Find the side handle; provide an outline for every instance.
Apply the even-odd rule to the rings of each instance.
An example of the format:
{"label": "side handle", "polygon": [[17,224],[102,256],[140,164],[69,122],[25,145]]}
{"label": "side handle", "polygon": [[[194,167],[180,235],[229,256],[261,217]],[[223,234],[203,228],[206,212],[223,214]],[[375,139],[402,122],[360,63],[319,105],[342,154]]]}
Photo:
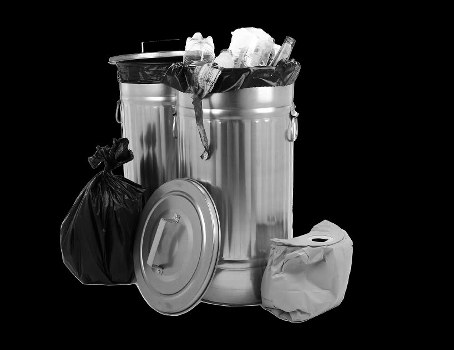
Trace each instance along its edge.
{"label": "side handle", "polygon": [[172,105],[172,119],[173,117],[172,132],[173,138],[175,138],[176,139],[178,137],[177,114],[176,106],[174,105]]}
{"label": "side handle", "polygon": [[122,110],[122,102],[120,98],[117,102],[116,110],[115,114],[115,118],[117,122],[117,123],[121,124],[122,122],[121,118]]}
{"label": "side handle", "polygon": [[288,131],[288,140],[291,142],[297,141],[296,140],[298,136],[298,119],[299,113],[295,110],[296,106],[292,103],[291,109],[290,112],[290,125]]}

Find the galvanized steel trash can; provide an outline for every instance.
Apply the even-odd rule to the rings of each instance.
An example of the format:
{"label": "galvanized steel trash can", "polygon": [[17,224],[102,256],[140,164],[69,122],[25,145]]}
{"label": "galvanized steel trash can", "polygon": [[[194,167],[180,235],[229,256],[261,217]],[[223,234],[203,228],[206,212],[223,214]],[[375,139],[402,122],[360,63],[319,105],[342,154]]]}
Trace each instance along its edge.
{"label": "galvanized steel trash can", "polygon": [[128,138],[130,142],[130,148],[133,152],[135,159],[123,166],[125,177],[148,188],[153,192],[162,184],[177,177],[177,153],[175,109],[176,99],[176,90],[161,83],[160,78],[165,72],[165,68],[173,62],[182,60],[183,51],[163,51],[158,52],[134,54],[111,57],[108,62],[117,65],[119,82],[120,96],[117,106],[117,120],[122,126],[122,137]]}
{"label": "galvanized steel trash can", "polygon": [[220,256],[212,282],[203,297],[204,302],[234,306],[255,305],[261,302],[260,290],[262,275],[267,263],[271,238],[293,238],[292,226],[294,147],[293,141],[297,139],[297,121],[293,103],[294,85],[289,86],[248,88],[226,93],[213,93],[202,100],[203,114],[203,121],[210,145],[210,158],[204,161],[200,156],[204,150],[197,129],[191,93],[177,92],[178,144],[178,178],[194,178],[207,189],[214,201],[219,215],[221,231]]}

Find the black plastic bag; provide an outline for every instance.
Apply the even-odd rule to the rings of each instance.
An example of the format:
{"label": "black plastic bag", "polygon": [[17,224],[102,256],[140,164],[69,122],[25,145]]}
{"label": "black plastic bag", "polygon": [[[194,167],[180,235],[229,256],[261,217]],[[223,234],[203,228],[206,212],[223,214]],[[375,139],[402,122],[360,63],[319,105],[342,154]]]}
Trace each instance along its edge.
{"label": "black plastic bag", "polygon": [[104,170],[95,175],[88,183],[77,198],[61,226],[60,235],[60,242],[63,260],[68,269],[84,284],[100,284],[107,285],[134,283],[133,249],[136,227],[141,211],[149,196],[148,190],[122,176],[113,174],[112,170],[133,159],[132,151],[128,150],[129,141],[125,138],[113,140],[113,146],[97,147],[97,151],[93,156],[88,158],[90,165],[95,168],[104,162]]}
{"label": "black plastic bag", "polygon": [[117,78],[120,83],[151,84],[157,84],[162,82],[168,68],[175,62],[183,60],[181,56],[175,57],[168,57],[157,60],[150,59],[144,60],[121,61],[116,63],[117,69]]}
{"label": "black plastic bag", "polygon": [[222,93],[234,91],[241,89],[259,87],[274,87],[291,85],[296,81],[301,69],[301,65],[293,59],[289,60],[282,60],[275,66],[262,66],[243,68],[223,68],[214,63],[187,65],[183,63],[175,63],[168,67],[162,79],[162,83],[180,91],[186,93],[192,93],[193,103],[197,127],[204,150],[200,157],[207,161],[210,157],[210,150],[208,138],[203,123],[202,99],[212,93]]}
{"label": "black plastic bag", "polygon": [[[301,68],[301,64],[292,59],[279,61],[276,67],[268,66],[261,66],[245,68],[220,68],[221,72],[209,93],[219,93],[239,90],[240,89],[258,87],[266,87],[285,86],[293,84],[299,75]],[[187,66],[181,62],[170,65],[166,71],[162,79],[163,83],[182,92],[193,92],[193,76],[196,66]]]}

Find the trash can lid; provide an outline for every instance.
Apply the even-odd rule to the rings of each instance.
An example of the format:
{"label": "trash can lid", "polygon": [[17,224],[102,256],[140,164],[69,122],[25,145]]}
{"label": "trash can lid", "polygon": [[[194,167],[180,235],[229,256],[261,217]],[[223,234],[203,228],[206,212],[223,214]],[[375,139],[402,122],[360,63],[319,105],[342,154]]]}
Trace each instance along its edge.
{"label": "trash can lid", "polygon": [[109,58],[109,64],[115,64],[119,62],[135,60],[154,59],[164,58],[179,57],[183,57],[185,51],[159,51],[155,52],[145,52],[132,54],[128,54],[115,56]]}
{"label": "trash can lid", "polygon": [[219,255],[220,245],[220,226],[218,214],[213,200],[207,190],[199,183],[191,179],[177,179],[165,183],[156,190],[148,201],[140,216],[134,250],[134,262],[137,287],[148,305],[160,313],[168,315],[178,315],[189,311],[199,303],[210,283],[214,274]]}

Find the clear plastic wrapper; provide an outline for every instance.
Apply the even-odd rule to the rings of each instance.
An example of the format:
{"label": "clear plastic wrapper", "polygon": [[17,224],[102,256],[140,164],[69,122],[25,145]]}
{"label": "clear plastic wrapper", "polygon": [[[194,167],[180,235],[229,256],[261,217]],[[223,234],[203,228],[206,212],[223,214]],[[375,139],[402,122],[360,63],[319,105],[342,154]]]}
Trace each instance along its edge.
{"label": "clear plastic wrapper", "polygon": [[226,68],[234,68],[234,64],[235,64],[233,55],[231,53],[229,50],[222,50],[220,54],[216,57],[214,61],[219,67]]}

